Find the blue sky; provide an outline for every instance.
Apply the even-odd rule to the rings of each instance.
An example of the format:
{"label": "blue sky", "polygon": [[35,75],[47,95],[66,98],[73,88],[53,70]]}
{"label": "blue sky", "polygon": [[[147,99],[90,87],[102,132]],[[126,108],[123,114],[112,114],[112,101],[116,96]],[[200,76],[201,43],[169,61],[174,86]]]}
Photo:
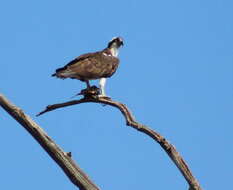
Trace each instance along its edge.
{"label": "blue sky", "polygon": [[[179,189],[187,189],[187,184],[177,169],[157,143],[147,137],[126,126],[122,116],[119,111],[111,107],[94,104],[85,104],[54,111],[37,118],[36,114],[49,104],[69,101],[71,97],[85,87],[85,84],[75,80],[61,80],[50,77],[55,69],[62,66],[80,54],[103,49],[113,36],[123,36],[125,44],[120,53],[121,64],[116,74],[107,81],[107,94],[113,98],[126,104],[132,111],[138,121],[149,126],[164,136],[177,148],[189,165],[194,175],[199,181],[204,189],[230,189],[233,167],[233,152],[231,146],[233,142],[232,114],[233,100],[233,2],[229,0],[163,1],[146,0],[142,1],[133,0],[105,1],[47,1],[12,0],[0,2],[0,44],[1,60],[0,91],[33,118],[65,151],[71,151],[75,160],[101,189]],[[76,189],[60,169],[22,127],[0,108],[0,143],[1,151],[0,164],[0,189]]]}

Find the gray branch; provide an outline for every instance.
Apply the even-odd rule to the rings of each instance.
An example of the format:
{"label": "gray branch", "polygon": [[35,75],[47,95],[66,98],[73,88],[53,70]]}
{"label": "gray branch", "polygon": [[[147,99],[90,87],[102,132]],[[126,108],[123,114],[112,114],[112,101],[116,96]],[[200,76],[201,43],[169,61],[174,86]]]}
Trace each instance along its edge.
{"label": "gray branch", "polygon": [[[0,105],[32,135],[37,141],[54,160],[58,164],[73,183],[82,190],[99,190],[90,180],[87,176],[74,162],[71,158],[71,154],[63,152],[42,129],[28,116],[24,114],[22,110],[17,107],[9,102],[4,96],[0,94]],[[78,100],[71,101],[63,103],[50,105],[46,107],[46,109],[38,114],[37,116],[41,115],[47,112],[60,108],[73,105],[84,103],[99,103],[109,105],[118,108],[121,112],[125,118],[127,125],[132,127],[137,130],[149,136],[159,144],[168,155],[175,164],[182,174],[186,180],[189,185],[189,190],[202,190],[198,182],[192,174],[188,166],[181,156],[177,151],[173,145],[171,144],[162,136],[148,127],[137,122],[127,107],[123,104],[119,102],[114,101],[110,99],[96,98],[85,96],[85,98]]]}
{"label": "gray branch", "polygon": [[57,145],[55,143],[44,131],[41,127],[37,124],[19,108],[14,105],[10,102],[1,94],[0,95],[0,106],[7,112],[26,129],[32,136],[43,148],[50,156],[61,168],[71,181],[73,184],[80,188],[80,190],[99,190],[99,189],[88,177],[75,163],[71,158],[71,153],[67,153],[65,152]]}
{"label": "gray branch", "polygon": [[125,117],[126,123],[127,125],[132,127],[137,130],[149,136],[159,144],[168,155],[177,167],[184,177],[189,185],[189,190],[201,190],[201,186],[192,174],[191,171],[186,163],[174,146],[170,143],[162,136],[158,133],[148,127],[137,122],[136,121],[131,113],[127,107],[123,104],[119,102],[114,101],[110,99],[102,98],[95,98],[91,96],[85,96],[85,92],[84,94],[84,98],[79,100],[75,100],[63,103],[50,105],[46,107],[46,109],[41,112],[36,116],[38,116],[50,111],[60,108],[83,103],[99,103],[109,105],[115,107],[120,110],[124,117]]}

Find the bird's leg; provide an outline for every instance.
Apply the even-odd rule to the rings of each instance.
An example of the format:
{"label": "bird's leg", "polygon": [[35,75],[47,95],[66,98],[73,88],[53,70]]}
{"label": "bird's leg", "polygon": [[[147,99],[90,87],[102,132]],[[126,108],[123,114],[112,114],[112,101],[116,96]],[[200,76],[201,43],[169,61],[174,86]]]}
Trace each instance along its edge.
{"label": "bird's leg", "polygon": [[100,93],[99,97],[107,97],[105,93],[105,90],[106,78],[101,78],[99,82],[100,89]]}
{"label": "bird's leg", "polygon": [[81,90],[81,92],[76,95],[83,95],[85,99],[86,98],[90,98],[91,96],[91,98],[95,97],[99,95],[99,88],[98,88],[95,86],[90,86],[89,80],[85,80],[84,82],[86,83],[87,87],[86,89]]}
{"label": "bird's leg", "polygon": [[86,82],[87,88],[88,89],[92,88],[91,87],[89,81],[89,80],[84,81]]}
{"label": "bird's leg", "polygon": [[91,87],[89,81],[90,80],[83,80],[83,82],[85,82],[87,86],[88,87],[82,90],[80,91],[82,92],[80,92],[74,96],[70,97],[72,98],[79,95],[83,95],[84,97],[92,93],[89,92],[94,90],[91,89]]}

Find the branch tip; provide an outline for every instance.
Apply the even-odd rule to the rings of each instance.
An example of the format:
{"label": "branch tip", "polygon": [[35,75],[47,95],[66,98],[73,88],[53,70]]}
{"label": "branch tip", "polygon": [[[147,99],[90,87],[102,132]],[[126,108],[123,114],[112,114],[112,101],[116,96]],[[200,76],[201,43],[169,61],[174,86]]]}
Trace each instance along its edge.
{"label": "branch tip", "polygon": [[160,145],[174,163],[180,171],[192,189],[193,190],[201,190],[201,188],[198,182],[193,176],[187,164],[176,150],[174,146],[168,142],[165,138],[155,131],[146,126],[141,124],[137,122],[136,121],[127,106],[119,102],[115,101],[111,99],[104,98],[100,98],[95,96],[84,95],[84,98],[77,100],[75,100],[58,104],[54,104],[46,107],[46,109],[37,115],[41,115],[47,112],[57,109],[69,106],[76,105],[84,103],[96,103],[113,106],[114,107],[120,110],[123,115],[125,119],[126,125],[138,130],[139,131],[147,135],[153,139],[155,141],[160,144]]}

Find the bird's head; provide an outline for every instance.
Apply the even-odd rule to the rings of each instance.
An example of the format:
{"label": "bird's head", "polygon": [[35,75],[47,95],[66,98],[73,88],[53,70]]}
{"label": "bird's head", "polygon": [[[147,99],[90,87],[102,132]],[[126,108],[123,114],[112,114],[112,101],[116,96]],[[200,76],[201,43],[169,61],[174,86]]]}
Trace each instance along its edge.
{"label": "bird's head", "polygon": [[117,57],[118,55],[118,50],[120,47],[124,45],[123,40],[121,37],[114,37],[108,44],[108,48],[111,52],[112,56],[113,56]]}
{"label": "bird's head", "polygon": [[119,48],[124,45],[123,40],[121,37],[114,37],[108,44],[108,48],[113,48],[111,47],[118,48]]}

